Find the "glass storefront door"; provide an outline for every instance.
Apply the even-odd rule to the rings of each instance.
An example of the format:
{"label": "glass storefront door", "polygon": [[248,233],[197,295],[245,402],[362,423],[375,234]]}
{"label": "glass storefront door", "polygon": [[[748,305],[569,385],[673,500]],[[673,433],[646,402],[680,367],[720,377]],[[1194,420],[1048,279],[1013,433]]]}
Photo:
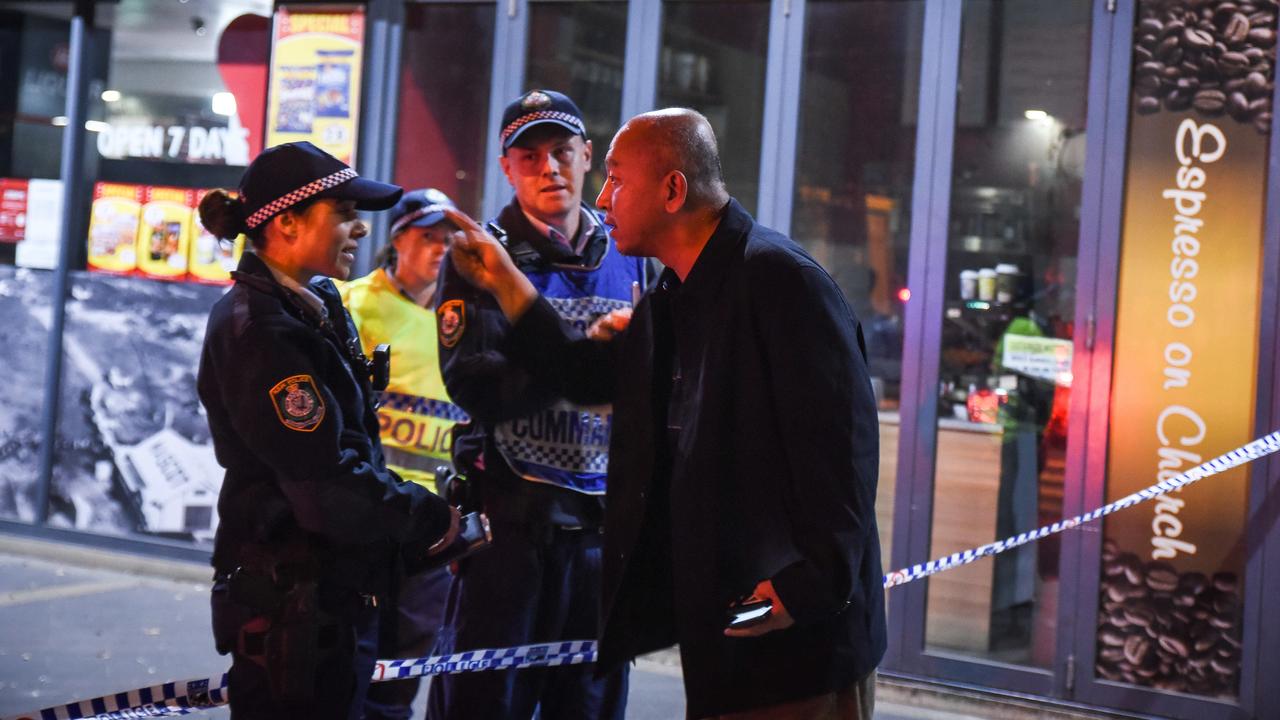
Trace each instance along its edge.
{"label": "glass storefront door", "polygon": [[[1277,7],[1271,2],[1218,3],[1122,2],[1032,3],[972,0],[928,5],[923,56],[919,154],[934,158],[918,164],[912,234],[910,286],[921,305],[907,309],[905,347],[921,349],[917,359],[904,355],[899,502],[930,519],[896,535],[894,567],[966,550],[1089,511],[1186,470],[1255,438],[1268,394],[1259,329],[1275,322],[1267,307],[1264,225],[1270,166]],[[906,586],[895,598],[902,650],[890,663],[918,674],[1169,718],[1251,718],[1268,716],[1257,708],[1266,653],[1259,638],[1263,533],[1257,531],[1258,477],[1241,468],[1082,526]]]}
{"label": "glass storefront door", "polygon": [[[930,7],[942,38],[950,34],[956,64],[935,56],[941,83],[954,84],[954,100],[936,110],[932,189],[946,196],[934,198],[927,226],[913,228],[912,303],[923,302],[920,335],[908,328],[906,346],[936,347],[936,355],[919,360],[917,395],[902,407],[903,428],[921,429],[900,465],[911,467],[918,490],[907,502],[931,519],[911,531],[906,563],[973,548],[1053,522],[1062,516],[1067,473],[1067,446],[1074,429],[1070,415],[1085,158],[1093,23],[1091,2],[1030,3],[971,0],[959,6]],[[1055,537],[949,571],[908,587],[904,652],[932,674],[967,680],[1002,672],[1001,683],[1015,690],[1046,693],[1052,689],[1059,641],[1061,543]]]}
{"label": "glass storefront door", "polygon": [[[914,207],[904,348],[920,349],[904,356],[897,506],[909,506],[920,521],[895,534],[894,568],[974,548],[1055,522],[1078,507],[1083,465],[1080,455],[1091,397],[1077,394],[1076,372],[1089,367],[1089,332],[1096,318],[1092,288],[1098,243],[1091,179],[1099,174],[1097,150],[1105,129],[1097,124],[1110,61],[1104,49],[1113,20],[1102,1],[1036,2],[969,0],[926,4]],[[890,591],[890,617],[902,618],[893,662],[914,673],[1044,696],[1070,697],[1073,614],[1078,612],[1071,536],[1052,536]]]}
{"label": "glass storefront door", "polygon": [[[963,10],[949,225],[946,237],[946,268],[937,399],[937,441],[930,557],[945,555],[1034,529],[1061,517],[1070,398],[1076,279],[1085,134],[1090,34],[1090,2],[1082,0],[1049,4],[969,0]],[[1059,543],[1052,537],[929,580],[925,636],[926,649],[1033,667],[1050,667],[1055,652]]]}

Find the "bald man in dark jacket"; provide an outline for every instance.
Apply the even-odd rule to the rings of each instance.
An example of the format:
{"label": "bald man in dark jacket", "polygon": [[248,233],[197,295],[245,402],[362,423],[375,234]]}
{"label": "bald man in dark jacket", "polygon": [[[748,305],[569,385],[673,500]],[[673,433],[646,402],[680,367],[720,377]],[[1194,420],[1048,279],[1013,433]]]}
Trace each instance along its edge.
{"label": "bald man in dark jacket", "polygon": [[[874,507],[878,467],[878,426],[859,323],[831,277],[792,240],[759,225],[723,190],[711,127],[692,110],[651,112],[633,119],[617,134],[606,162],[609,173],[598,201],[622,253],[656,255],[667,267],[656,288],[641,299],[627,328],[624,318],[597,333],[612,340],[590,340],[561,321],[551,306],[512,274],[502,249],[473,224],[454,250],[455,262],[474,283],[493,292],[513,325],[509,338],[512,357],[578,402],[614,402],[609,468],[600,669],[604,672],[638,655],[679,642],[690,717],[871,718],[875,668],[886,649],[882,575]],[[745,630],[725,630],[727,609],[748,594],[773,602],[767,621]]]}

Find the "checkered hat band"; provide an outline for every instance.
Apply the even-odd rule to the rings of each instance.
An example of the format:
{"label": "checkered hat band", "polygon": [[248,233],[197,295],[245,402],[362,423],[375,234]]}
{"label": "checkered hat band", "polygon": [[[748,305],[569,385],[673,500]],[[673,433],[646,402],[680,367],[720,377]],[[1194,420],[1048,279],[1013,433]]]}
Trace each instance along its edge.
{"label": "checkered hat band", "polygon": [[559,111],[547,111],[533,112],[522,116],[513,121],[504,128],[501,133],[501,141],[504,145],[508,138],[521,128],[532,122],[544,120],[555,120],[567,123],[577,128],[579,132],[585,135],[585,126],[582,120],[573,114]]}
{"label": "checkered hat band", "polygon": [[390,234],[395,234],[411,223],[429,214],[436,212],[443,212],[448,206],[441,204],[431,204],[410,213],[393,223],[390,229]]}
{"label": "checkered hat band", "polygon": [[313,181],[274,200],[260,208],[245,220],[246,228],[253,229],[265,222],[276,214],[319,193],[334,187],[357,177],[356,170],[347,168],[324,177]]}

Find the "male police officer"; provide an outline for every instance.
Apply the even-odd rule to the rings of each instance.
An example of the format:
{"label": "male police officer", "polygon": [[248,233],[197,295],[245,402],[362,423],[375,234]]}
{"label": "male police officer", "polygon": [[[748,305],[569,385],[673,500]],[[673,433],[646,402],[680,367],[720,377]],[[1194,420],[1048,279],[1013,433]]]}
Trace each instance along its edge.
{"label": "male police officer", "polygon": [[[603,506],[611,409],[575,407],[512,363],[502,353],[508,324],[491,296],[468,285],[445,260],[437,306],[442,373],[451,397],[477,421],[455,440],[454,460],[492,521],[493,549],[463,562],[453,582],[438,651],[448,652],[595,637],[598,625]],[[512,102],[503,114],[501,166],[516,195],[496,219],[520,270],[554,303],[563,320],[585,329],[598,316],[630,305],[633,282],[644,285],[645,262],[620,255],[598,217],[580,204],[583,184],[593,153],[578,106],[564,94],[535,89]],[[429,718],[529,718],[537,708],[545,718],[623,718],[627,688],[625,667],[595,680],[592,665],[440,676],[430,685]]]}
{"label": "male police officer", "polygon": [[[436,318],[432,307],[440,266],[456,226],[444,217],[444,208],[454,208],[454,203],[438,189],[408,191],[390,212],[390,241],[385,264],[368,275],[340,286],[341,295],[356,324],[364,350],[370,354],[378,344],[391,344],[391,374],[378,411],[381,438],[388,466],[406,480],[411,480],[436,493],[436,478],[449,466],[450,432],[454,422],[466,419],[466,414],[448,400],[437,359]],[[381,606],[379,658],[408,658],[424,656],[431,648],[443,618],[450,577],[445,567],[404,578],[394,598]],[[371,685],[364,709],[366,720],[408,718],[420,682],[417,678]]]}

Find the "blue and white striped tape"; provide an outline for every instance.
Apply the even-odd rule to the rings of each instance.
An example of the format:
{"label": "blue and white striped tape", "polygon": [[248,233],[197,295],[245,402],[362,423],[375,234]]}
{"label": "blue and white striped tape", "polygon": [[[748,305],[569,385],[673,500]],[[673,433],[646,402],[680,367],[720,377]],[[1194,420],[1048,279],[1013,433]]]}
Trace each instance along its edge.
{"label": "blue and white striped tape", "polygon": [[507,648],[478,650],[439,656],[397,660],[378,660],[375,666],[372,682],[381,682],[430,675],[518,668],[523,667],[571,665],[595,661],[595,640],[576,640],[537,645],[530,645]]}
{"label": "blue and white striped tape", "polygon": [[1276,452],[1280,449],[1280,431],[1276,431],[1193,468],[1173,478],[1159,482],[1092,511],[999,541],[892,572],[884,576],[884,588],[889,588],[904,584],[1008,550],[1078,526],[1082,524],[1173,491],[1203,479]]}
{"label": "blue and white striped tape", "polygon": [[218,678],[211,678],[167,683],[45,709],[26,715],[17,716],[11,720],[74,720],[82,718],[91,718],[103,720],[116,720],[184,715],[197,710],[227,704],[227,677],[224,673]]}
{"label": "blue and white striped tape", "polygon": [[[1276,431],[1174,477],[1155,484],[1092,511],[999,541],[889,573],[884,576],[885,589],[901,585],[1011,549],[1078,526],[1276,452],[1280,450],[1280,431]],[[73,720],[79,719],[116,720],[184,715],[197,710],[228,703],[227,681],[224,673],[216,684],[213,678],[169,683],[45,709],[5,720]],[[494,649],[484,649],[422,658],[376,661],[372,682],[382,682],[431,675],[528,667],[569,665],[594,662],[596,657],[595,642],[589,639]]]}
{"label": "blue and white striped tape", "polygon": [[[76,720],[80,719],[111,720],[175,716],[226,704],[229,699],[226,674],[220,680],[208,679],[169,683],[53,707],[5,720]],[[384,682],[420,676],[480,671],[569,665],[593,662],[596,658],[595,641],[578,640],[505,648],[485,649],[413,659],[376,661],[372,682]]]}

